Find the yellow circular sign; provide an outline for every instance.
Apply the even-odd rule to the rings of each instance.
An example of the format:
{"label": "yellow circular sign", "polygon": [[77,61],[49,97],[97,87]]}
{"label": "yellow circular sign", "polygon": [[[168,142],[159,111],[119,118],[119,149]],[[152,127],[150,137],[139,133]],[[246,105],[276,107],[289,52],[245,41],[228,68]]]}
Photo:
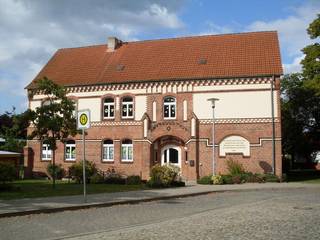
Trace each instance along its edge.
{"label": "yellow circular sign", "polygon": [[82,113],[80,116],[80,124],[82,125],[86,125],[88,121],[88,116],[86,114]]}

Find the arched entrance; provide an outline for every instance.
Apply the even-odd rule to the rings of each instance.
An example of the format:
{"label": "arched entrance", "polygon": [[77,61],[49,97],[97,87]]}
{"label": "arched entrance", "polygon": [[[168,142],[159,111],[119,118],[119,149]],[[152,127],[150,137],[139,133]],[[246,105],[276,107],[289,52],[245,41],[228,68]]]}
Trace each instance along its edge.
{"label": "arched entrance", "polygon": [[162,148],[161,153],[161,165],[173,165],[178,167],[181,168],[181,148],[177,146],[173,145],[166,145]]}
{"label": "arched entrance", "polygon": [[173,165],[179,167],[182,171],[183,165],[182,163],[185,155],[184,147],[185,147],[184,141],[177,137],[169,135],[165,135],[160,137],[153,141],[153,164],[168,165]]}

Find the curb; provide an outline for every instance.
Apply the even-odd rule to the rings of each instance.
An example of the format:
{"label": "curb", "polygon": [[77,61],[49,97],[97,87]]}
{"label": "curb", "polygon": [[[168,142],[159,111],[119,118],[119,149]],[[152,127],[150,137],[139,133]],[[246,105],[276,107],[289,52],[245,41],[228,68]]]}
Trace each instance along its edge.
{"label": "curb", "polygon": [[[124,200],[109,202],[96,203],[92,203],[63,207],[49,208],[29,210],[16,212],[0,213],[0,219],[3,218],[31,215],[31,214],[54,213],[66,211],[72,211],[84,209],[95,208],[108,207],[120,205],[133,204],[138,204],[144,202],[149,202],[163,200],[190,197],[211,194],[215,193],[232,192],[250,191],[271,190],[281,190],[292,189],[292,187],[276,188],[272,187],[272,188],[263,189],[259,188],[247,189],[240,189],[218,190],[214,190],[192,193],[180,194],[167,196],[163,196],[150,198],[140,199]],[[293,189],[301,189],[305,187],[296,187]]]}

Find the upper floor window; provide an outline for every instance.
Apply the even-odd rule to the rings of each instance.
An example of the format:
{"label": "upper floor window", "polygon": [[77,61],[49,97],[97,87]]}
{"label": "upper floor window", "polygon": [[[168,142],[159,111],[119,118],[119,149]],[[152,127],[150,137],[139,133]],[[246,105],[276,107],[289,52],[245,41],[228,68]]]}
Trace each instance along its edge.
{"label": "upper floor window", "polygon": [[164,113],[164,119],[175,119],[176,117],[176,98],[172,97],[165,97],[164,100],[164,105],[163,109]]}
{"label": "upper floor window", "polygon": [[51,105],[51,101],[48,99],[42,101],[42,106],[47,106]]}
{"label": "upper floor window", "polygon": [[76,145],[74,140],[68,140],[65,145],[65,160],[68,161],[75,161],[76,157]]}
{"label": "upper floor window", "polygon": [[109,119],[107,118],[111,119],[109,118],[114,118],[115,109],[115,105],[114,100],[113,98],[106,98],[105,100],[104,98],[103,109],[104,113],[103,114],[104,118]]}
{"label": "upper floor window", "polygon": [[52,150],[48,142],[46,141],[45,140],[42,144],[42,152],[41,156],[42,160],[51,160],[52,152]]}
{"label": "upper floor window", "polygon": [[122,100],[122,118],[133,118],[133,98],[131,97],[124,97]]}
{"label": "upper floor window", "polygon": [[112,140],[107,140],[103,141],[103,149],[102,154],[103,152],[103,159],[101,160],[106,161],[113,161],[114,159],[114,145]]}
{"label": "upper floor window", "polygon": [[133,147],[132,140],[128,139],[126,139],[122,141],[121,148],[121,160],[124,161],[133,161]]}

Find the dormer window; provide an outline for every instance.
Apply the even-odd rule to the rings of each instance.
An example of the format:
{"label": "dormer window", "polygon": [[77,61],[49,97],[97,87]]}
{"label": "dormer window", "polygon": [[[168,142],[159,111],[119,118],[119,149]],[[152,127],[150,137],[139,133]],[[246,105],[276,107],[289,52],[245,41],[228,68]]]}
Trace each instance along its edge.
{"label": "dormer window", "polygon": [[105,100],[104,98],[104,102],[103,105],[104,103],[103,111],[104,111],[103,113],[104,119],[113,119],[114,117],[114,112],[115,108],[114,99],[112,98],[106,98]]}
{"label": "dormer window", "polygon": [[122,100],[122,118],[133,118],[133,98],[131,97],[124,97]]}
{"label": "dormer window", "polygon": [[164,119],[175,119],[176,117],[176,98],[172,97],[165,97],[164,100],[164,105],[163,109]]}

